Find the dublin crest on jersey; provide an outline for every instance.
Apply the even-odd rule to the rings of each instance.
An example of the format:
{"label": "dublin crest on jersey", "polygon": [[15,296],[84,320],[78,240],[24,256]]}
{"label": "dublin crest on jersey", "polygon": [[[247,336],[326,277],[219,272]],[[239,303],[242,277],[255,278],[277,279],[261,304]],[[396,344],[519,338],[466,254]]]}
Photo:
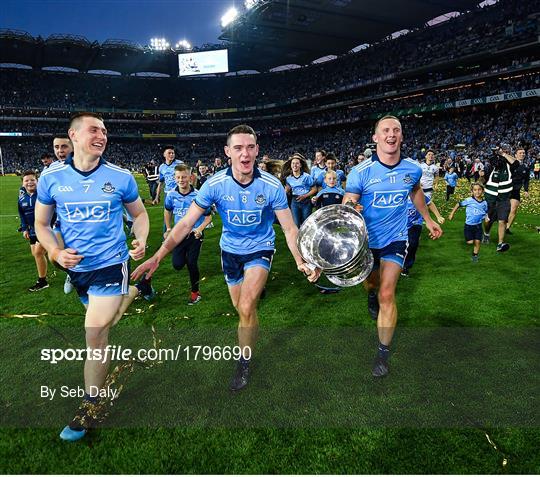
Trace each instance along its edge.
{"label": "dublin crest on jersey", "polygon": [[413,178],[409,175],[411,174],[406,174],[403,180],[404,183],[409,184],[414,182]]}
{"label": "dublin crest on jersey", "polygon": [[266,199],[264,195],[263,194],[259,194],[256,196],[255,203],[261,206],[265,204],[266,203]]}
{"label": "dublin crest on jersey", "polygon": [[102,191],[106,193],[112,193],[115,191],[115,187],[113,187],[113,186],[110,182],[106,182],[102,188]]}

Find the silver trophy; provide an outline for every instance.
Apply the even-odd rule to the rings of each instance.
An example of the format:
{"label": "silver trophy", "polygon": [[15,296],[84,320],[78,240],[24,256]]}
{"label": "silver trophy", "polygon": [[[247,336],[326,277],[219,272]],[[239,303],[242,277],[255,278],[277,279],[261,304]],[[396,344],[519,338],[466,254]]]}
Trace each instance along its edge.
{"label": "silver trophy", "polygon": [[374,260],[371,252],[368,247],[368,236],[364,218],[353,207],[346,205],[331,205],[319,209],[307,218],[300,228],[297,241],[300,253],[305,261],[320,268],[330,282],[341,287],[348,287],[356,285],[365,280],[372,271]]}

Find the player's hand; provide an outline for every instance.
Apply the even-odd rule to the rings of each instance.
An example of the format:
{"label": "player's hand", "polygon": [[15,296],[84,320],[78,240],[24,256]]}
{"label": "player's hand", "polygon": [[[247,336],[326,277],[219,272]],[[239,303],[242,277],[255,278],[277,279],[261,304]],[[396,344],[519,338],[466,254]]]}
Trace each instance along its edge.
{"label": "player's hand", "polygon": [[30,238],[29,232],[26,229],[23,233],[23,236],[25,240],[29,240]]}
{"label": "player's hand", "polygon": [[306,194],[304,194],[297,196],[296,199],[297,202],[301,202],[305,200],[307,196]]}
{"label": "player's hand", "polygon": [[443,235],[443,232],[440,226],[432,220],[428,222],[426,222],[426,225],[429,231],[429,235],[431,239],[435,240],[439,238]]}
{"label": "player's hand", "polygon": [[192,229],[194,230],[192,231],[196,239],[200,239],[202,236],[202,231],[197,228],[196,229]]}
{"label": "player's hand", "polygon": [[81,255],[78,255],[76,250],[69,248],[65,249],[55,249],[52,254],[52,260],[57,263],[64,268],[69,269],[74,267],[85,257]]}
{"label": "player's hand", "polygon": [[165,240],[168,236],[170,233],[171,229],[166,229],[166,230],[163,234],[163,239]]}
{"label": "player's hand", "polygon": [[361,213],[363,210],[363,206],[360,204],[351,200],[350,200],[344,204],[353,208],[358,212]]}
{"label": "player's hand", "polygon": [[437,218],[438,223],[442,225],[443,224],[445,223],[445,218],[441,216]]}
{"label": "player's hand", "polygon": [[524,190],[523,194],[525,198],[529,198],[529,192],[525,191]]}
{"label": "player's hand", "polygon": [[453,213],[452,215],[451,213],[448,218],[448,220],[452,221],[454,217]]}
{"label": "player's hand", "polygon": [[137,280],[143,276],[146,272],[146,278],[151,278],[152,276],[159,266],[159,260],[154,256],[153,256],[140,265],[132,272],[131,277],[132,280]]}
{"label": "player's hand", "polygon": [[152,201],[152,205],[157,205],[159,202],[159,197],[158,197],[153,200]]}
{"label": "player's hand", "polygon": [[132,245],[133,249],[129,250],[129,254],[132,259],[137,261],[142,259],[144,257],[146,248],[146,243],[143,241],[136,239],[132,241]]}
{"label": "player's hand", "polygon": [[321,273],[321,269],[316,267],[311,266],[304,262],[297,267],[300,272],[304,273],[307,277],[310,282],[316,282],[319,278]]}

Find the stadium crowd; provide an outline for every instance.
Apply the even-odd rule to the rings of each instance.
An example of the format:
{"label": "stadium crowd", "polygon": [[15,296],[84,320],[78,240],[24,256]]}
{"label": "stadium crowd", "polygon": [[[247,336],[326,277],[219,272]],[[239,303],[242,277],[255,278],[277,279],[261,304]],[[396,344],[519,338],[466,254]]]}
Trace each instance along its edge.
{"label": "stadium crowd", "polygon": [[[30,107],[45,104],[52,108],[146,108],[151,104],[154,108],[171,109],[194,109],[240,107],[269,103],[283,103],[292,98],[301,99],[308,96],[323,94],[342,87],[357,87],[391,79],[404,72],[471,56],[492,56],[495,51],[534,42],[538,35],[538,22],[532,15],[537,9],[537,2],[520,2],[513,0],[503,0],[494,5],[476,10],[431,27],[420,29],[394,39],[389,39],[358,52],[345,55],[331,61],[293,70],[241,76],[198,79],[111,77],[64,72],[62,81],[58,81],[58,73],[19,70],[0,73],[0,104],[5,106]],[[434,78],[443,78],[446,74],[433,71]],[[419,43],[424,45],[423,49],[416,48]],[[502,54],[503,63],[508,62]]]}

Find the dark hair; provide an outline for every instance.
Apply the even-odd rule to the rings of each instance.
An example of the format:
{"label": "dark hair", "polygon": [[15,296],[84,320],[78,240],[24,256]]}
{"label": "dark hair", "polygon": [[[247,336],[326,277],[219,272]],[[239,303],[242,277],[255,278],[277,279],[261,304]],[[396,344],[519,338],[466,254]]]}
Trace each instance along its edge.
{"label": "dark hair", "polygon": [[307,162],[304,156],[298,152],[294,152],[284,164],[283,162],[282,171],[282,176],[285,180],[285,178],[292,174],[292,166],[291,168],[292,161],[296,159],[300,161],[301,167],[301,171],[305,173],[309,174],[310,172]]}
{"label": "dark hair", "polygon": [[36,171],[32,170],[27,170],[23,172],[21,176],[21,181],[25,176],[34,175],[32,176],[37,177],[37,175]]}
{"label": "dark hair", "polygon": [[435,154],[434,150],[430,149],[429,149],[425,152],[425,156],[426,155],[431,152],[431,153]]}
{"label": "dark hair", "polygon": [[248,125],[242,124],[234,127],[228,132],[226,141],[228,146],[231,136],[237,134],[249,134],[254,136],[255,142],[256,144],[257,142],[257,136],[253,128]]}
{"label": "dark hair", "polygon": [[53,142],[55,138],[56,139],[60,139],[69,140],[67,141],[71,142],[71,140],[67,134],[55,134],[53,137]]}
{"label": "dark hair", "polygon": [[330,152],[328,153],[327,154],[325,159],[326,161],[330,160],[334,160],[337,164],[337,158],[334,153]]}
{"label": "dark hair", "polygon": [[166,150],[170,149],[174,151],[175,152],[176,152],[174,146],[172,145],[164,145],[161,150],[162,154],[164,154]]}
{"label": "dark hair", "polygon": [[316,152],[322,153],[320,154],[324,157],[326,157],[327,153],[324,149],[318,149],[314,152],[318,153]]}
{"label": "dark hair", "polygon": [[78,122],[81,119],[85,117],[92,117],[104,122],[103,118],[100,114],[92,112],[79,112],[71,116],[69,125],[69,129],[70,129],[74,128],[74,123]]}
{"label": "dark hair", "polygon": [[47,152],[46,152],[42,154],[40,159],[42,160],[45,159],[53,159],[54,157],[53,155]]}

